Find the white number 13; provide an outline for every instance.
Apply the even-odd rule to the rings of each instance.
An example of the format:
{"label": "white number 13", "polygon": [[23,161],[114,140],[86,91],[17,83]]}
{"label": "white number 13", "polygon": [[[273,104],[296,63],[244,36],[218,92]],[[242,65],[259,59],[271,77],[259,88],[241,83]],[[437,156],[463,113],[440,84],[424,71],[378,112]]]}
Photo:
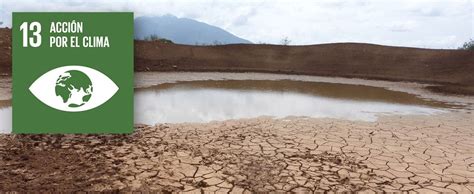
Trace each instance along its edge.
{"label": "white number 13", "polygon": [[[20,27],[20,31],[24,32],[23,33],[23,47],[28,47],[28,42],[31,47],[39,47],[41,44],[41,33],[40,35],[41,29],[41,24],[38,22],[32,22],[28,27],[28,23],[27,22],[23,22]],[[28,30],[33,31],[32,35],[34,36],[32,37],[28,37]]]}

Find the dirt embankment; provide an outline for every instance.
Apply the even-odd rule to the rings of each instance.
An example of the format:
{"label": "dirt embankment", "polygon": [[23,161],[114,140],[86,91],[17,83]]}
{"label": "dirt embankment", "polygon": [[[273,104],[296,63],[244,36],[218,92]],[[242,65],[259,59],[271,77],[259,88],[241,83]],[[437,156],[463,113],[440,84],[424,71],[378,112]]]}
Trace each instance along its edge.
{"label": "dirt embankment", "polygon": [[[153,42],[135,41],[135,71],[215,71],[238,72],[264,72],[298,74],[325,76],[352,77],[370,79],[398,81],[413,81],[427,83],[437,83],[449,86],[441,88],[436,87],[431,89],[439,91],[448,91],[452,93],[474,93],[474,75],[474,52],[459,50],[443,50],[394,47],[366,44],[348,43],[301,46],[261,45],[242,44],[238,45],[203,46],[198,46],[167,44],[161,43],[157,41]],[[7,29],[0,29],[0,72],[11,72],[11,31]]]}
{"label": "dirt embankment", "polygon": [[474,52],[459,50],[439,50],[381,46],[377,45],[348,43],[301,46],[255,45],[192,46],[168,44],[160,44],[156,42],[136,42],[135,67],[137,71],[220,71],[243,72],[249,71],[258,72],[286,73],[325,76],[351,77],[395,81],[413,81],[427,83],[436,83],[460,86],[467,86],[474,85]]}
{"label": "dirt embankment", "polygon": [[11,51],[12,47],[11,46],[11,30],[9,29],[1,28],[0,31],[0,73],[2,74],[7,73],[11,73],[11,63],[12,65]]}

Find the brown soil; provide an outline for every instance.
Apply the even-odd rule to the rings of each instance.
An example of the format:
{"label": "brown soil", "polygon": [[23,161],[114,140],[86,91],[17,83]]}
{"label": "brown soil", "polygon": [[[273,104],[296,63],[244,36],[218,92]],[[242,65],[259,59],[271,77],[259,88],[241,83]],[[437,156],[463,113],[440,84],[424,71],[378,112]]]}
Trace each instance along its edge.
{"label": "brown soil", "polygon": [[393,116],[383,117],[376,122],[364,122],[329,119],[298,118],[272,119],[263,117],[259,118],[206,123],[160,124],[155,126],[137,125],[134,134],[128,135],[0,135],[0,191],[6,192],[10,191],[31,192],[116,191],[127,192],[131,191],[152,192],[167,191],[197,193],[239,193],[272,192],[321,193],[331,191],[336,192],[395,193],[407,192],[426,193],[474,193],[473,119],[470,113],[449,113],[429,116]]}
{"label": "brown soil", "polygon": [[90,141],[78,138],[74,139],[61,135],[44,136],[38,135],[18,135],[14,136],[0,136],[0,172],[0,185],[1,191],[40,192],[72,192],[81,191],[89,187],[98,183],[113,184],[107,179],[101,177],[115,173],[117,169],[107,166],[106,159],[97,148],[101,148],[101,144],[107,143],[108,146],[116,146],[118,142],[126,142],[125,138],[113,140],[110,136],[104,136],[100,137],[100,141]]}
{"label": "brown soil", "polygon": [[473,86],[469,86],[451,85],[440,85],[436,86],[427,86],[426,89],[430,90],[430,91],[438,93],[442,93],[458,95],[467,95],[474,96],[474,88]]}
{"label": "brown soil", "polygon": [[12,62],[11,51],[12,50],[11,43],[12,39],[11,35],[11,31],[10,29],[0,28],[0,73],[6,73],[10,74],[12,70],[11,67]]}
{"label": "brown soil", "polygon": [[[349,77],[396,81],[411,81],[427,83],[436,83],[446,85],[439,87],[436,91],[451,93],[470,94],[474,89],[474,75],[474,52],[461,50],[442,50],[384,46],[368,44],[348,43],[301,46],[259,45],[242,44],[236,45],[204,46],[197,46],[169,44],[154,42],[135,41],[135,71],[214,71],[237,72],[264,72],[313,75],[337,77]],[[0,72],[11,73],[11,29],[0,29]]]}
{"label": "brown soil", "polygon": [[170,44],[160,44],[156,42],[137,42],[135,56],[136,71],[221,71],[244,72],[248,71],[315,75],[337,77],[351,77],[397,81],[410,81],[466,85],[474,84],[474,77],[470,75],[474,70],[474,52],[461,50],[439,50],[393,47],[365,44],[348,43],[302,46],[254,45],[191,46]]}

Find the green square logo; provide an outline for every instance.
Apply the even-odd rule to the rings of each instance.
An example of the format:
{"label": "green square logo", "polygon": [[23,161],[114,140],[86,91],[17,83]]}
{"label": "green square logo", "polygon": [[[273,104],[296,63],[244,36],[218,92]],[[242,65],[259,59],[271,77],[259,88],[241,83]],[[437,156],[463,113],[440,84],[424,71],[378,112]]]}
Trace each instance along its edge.
{"label": "green square logo", "polygon": [[129,133],[133,131],[133,13],[56,13],[52,12],[44,13],[23,13],[13,13],[12,35],[13,59],[13,94],[12,98],[13,110],[13,133]]}

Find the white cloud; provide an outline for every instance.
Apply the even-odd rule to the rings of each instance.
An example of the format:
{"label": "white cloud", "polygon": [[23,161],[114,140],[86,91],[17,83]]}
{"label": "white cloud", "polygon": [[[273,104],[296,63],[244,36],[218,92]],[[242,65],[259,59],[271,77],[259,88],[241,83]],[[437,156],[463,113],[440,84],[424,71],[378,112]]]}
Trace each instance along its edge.
{"label": "white cloud", "polygon": [[434,48],[455,48],[461,45],[463,41],[473,38],[473,13],[472,0],[323,0],[302,0],[298,1],[282,0],[261,1],[243,0],[239,1],[227,0],[216,1],[210,0],[189,1],[185,0],[74,0],[66,1],[18,0],[14,1],[2,0],[0,4],[0,20],[7,26],[11,25],[11,12],[16,11],[135,11],[135,16],[172,14],[181,17],[187,17],[218,26],[238,36],[255,42],[278,43],[286,35],[292,40],[292,44],[312,44],[334,42],[367,42],[371,43]]}
{"label": "white cloud", "polygon": [[416,27],[416,22],[412,21],[397,21],[399,22],[394,22],[387,26],[389,30],[393,31],[394,32],[406,32],[414,30]]}

